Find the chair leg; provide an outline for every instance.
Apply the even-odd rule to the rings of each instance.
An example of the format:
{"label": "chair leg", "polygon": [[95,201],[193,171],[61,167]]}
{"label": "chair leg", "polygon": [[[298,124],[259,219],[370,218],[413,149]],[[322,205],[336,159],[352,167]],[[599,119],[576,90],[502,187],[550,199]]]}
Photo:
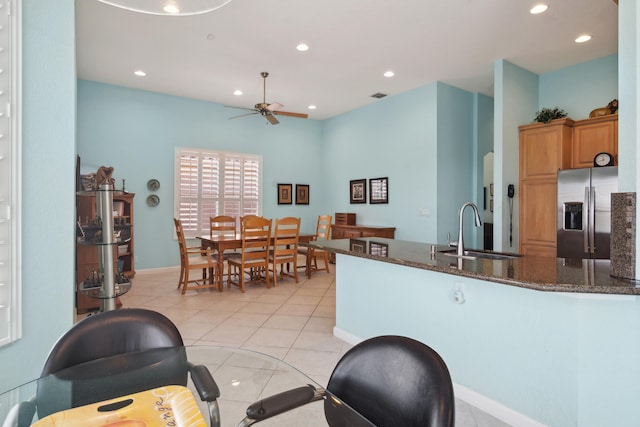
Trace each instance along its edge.
{"label": "chair leg", "polygon": [[185,268],[183,264],[181,264],[180,275],[178,283],[177,289],[181,289],[179,288],[184,285],[184,276]]}
{"label": "chair leg", "polygon": [[185,294],[186,291],[188,286],[189,280],[189,271],[186,267],[184,273],[184,280],[181,293],[184,294]]}
{"label": "chair leg", "polygon": [[[277,264],[274,263],[273,266],[273,286],[276,287],[277,285]],[[283,274],[283,269],[282,271],[283,265],[281,265],[281,274]],[[269,272],[267,268],[267,276],[270,274],[268,274]]]}

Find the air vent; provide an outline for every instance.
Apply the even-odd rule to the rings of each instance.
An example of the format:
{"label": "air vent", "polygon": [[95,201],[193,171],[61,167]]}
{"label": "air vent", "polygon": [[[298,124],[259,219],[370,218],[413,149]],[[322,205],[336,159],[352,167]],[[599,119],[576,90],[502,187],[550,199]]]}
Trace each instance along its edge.
{"label": "air vent", "polygon": [[377,92],[379,93],[376,93],[372,95],[371,96],[371,97],[379,99],[382,98],[386,97],[387,95],[383,93]]}

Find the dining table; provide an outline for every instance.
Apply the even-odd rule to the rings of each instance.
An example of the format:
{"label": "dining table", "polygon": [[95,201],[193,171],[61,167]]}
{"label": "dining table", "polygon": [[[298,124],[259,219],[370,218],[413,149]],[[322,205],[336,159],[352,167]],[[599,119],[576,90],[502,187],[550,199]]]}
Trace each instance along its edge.
{"label": "dining table", "polygon": [[[202,243],[200,245],[203,250],[213,250],[217,256],[217,265],[223,265],[225,255],[242,248],[242,240],[240,232],[234,235],[200,235],[195,237]],[[314,240],[316,238],[315,234],[300,233],[298,239],[299,243],[307,243]],[[307,257],[305,268],[306,275],[310,278],[311,275],[310,270],[310,257]],[[222,283],[222,269],[218,269],[218,275],[215,279],[218,283]]]}
{"label": "dining table", "polygon": [[[255,403],[261,405],[262,399],[300,387],[312,387],[319,390],[324,390],[322,386],[291,365],[276,357],[252,350],[218,346],[194,346],[185,346],[188,362],[198,365],[206,365],[220,389],[219,403],[221,426],[226,427],[251,425],[246,418],[248,408]],[[160,387],[130,395],[117,396],[109,400],[66,409],[49,415],[38,421],[37,413],[25,424],[39,427],[99,425],[104,426],[171,426],[178,427],[201,425],[201,422],[188,422],[180,420],[207,418],[208,411],[206,403],[199,400],[195,387],[190,379],[186,388],[178,386]],[[325,391],[325,397],[259,422],[260,426],[329,426],[325,416],[325,406],[330,405],[332,409],[338,408],[341,419],[341,426],[370,427],[374,425],[331,393]],[[57,391],[55,400],[64,402],[67,394],[73,393],[76,379],[71,380],[52,374],[34,380],[0,394],[0,418],[2,427],[16,427],[12,409],[19,403],[29,401],[38,403],[36,396],[38,388],[52,388]],[[97,387],[117,388],[117,382],[111,375],[92,379]],[[163,397],[161,409],[171,412],[172,418],[165,414],[166,421],[158,422],[158,413],[152,421],[149,414],[158,411],[158,396]],[[115,411],[105,425],[104,408]],[[150,418],[143,422],[141,414],[147,414]],[[87,374],[83,373],[81,380],[87,380]],[[129,406],[123,406],[122,401],[129,402]],[[197,404],[200,414],[193,410]]]}

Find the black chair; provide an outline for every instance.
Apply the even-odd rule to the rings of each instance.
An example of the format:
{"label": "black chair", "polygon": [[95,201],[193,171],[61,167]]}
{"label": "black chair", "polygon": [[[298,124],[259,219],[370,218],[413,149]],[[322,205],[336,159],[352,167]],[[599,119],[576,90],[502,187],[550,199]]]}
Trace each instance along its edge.
{"label": "black chair", "polygon": [[221,425],[217,400],[220,394],[218,387],[205,365],[196,366],[188,362],[182,338],[175,325],[162,314],[149,310],[133,308],[103,312],[86,318],[75,325],[58,340],[50,352],[37,385],[36,395],[28,402],[21,402],[22,407],[15,411],[19,415],[18,426],[29,425],[36,410],[40,419],[56,412],[167,385],[187,385],[189,373],[201,400],[208,403],[210,426],[215,427]]}
{"label": "black chair", "polygon": [[377,427],[414,426],[449,427],[454,425],[454,396],[452,383],[446,364],[434,350],[419,341],[399,336],[380,336],[362,342],[348,351],[337,364],[329,380],[326,392],[312,387],[303,387],[266,398],[251,405],[247,410],[247,416],[240,425],[247,426],[316,400],[324,399],[325,418],[330,426],[359,425],[355,420],[347,420],[348,414],[328,396],[334,395]]}

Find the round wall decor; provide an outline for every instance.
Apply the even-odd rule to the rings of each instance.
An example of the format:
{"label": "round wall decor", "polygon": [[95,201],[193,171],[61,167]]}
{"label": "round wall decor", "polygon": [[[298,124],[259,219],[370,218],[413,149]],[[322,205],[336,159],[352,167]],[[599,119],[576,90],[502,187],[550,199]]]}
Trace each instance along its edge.
{"label": "round wall decor", "polygon": [[150,179],[147,184],[148,189],[151,191],[156,191],[160,188],[160,184],[158,180],[156,179]]}
{"label": "round wall decor", "polygon": [[148,206],[153,207],[157,206],[160,202],[160,200],[158,196],[156,195],[149,195],[146,200]]}

